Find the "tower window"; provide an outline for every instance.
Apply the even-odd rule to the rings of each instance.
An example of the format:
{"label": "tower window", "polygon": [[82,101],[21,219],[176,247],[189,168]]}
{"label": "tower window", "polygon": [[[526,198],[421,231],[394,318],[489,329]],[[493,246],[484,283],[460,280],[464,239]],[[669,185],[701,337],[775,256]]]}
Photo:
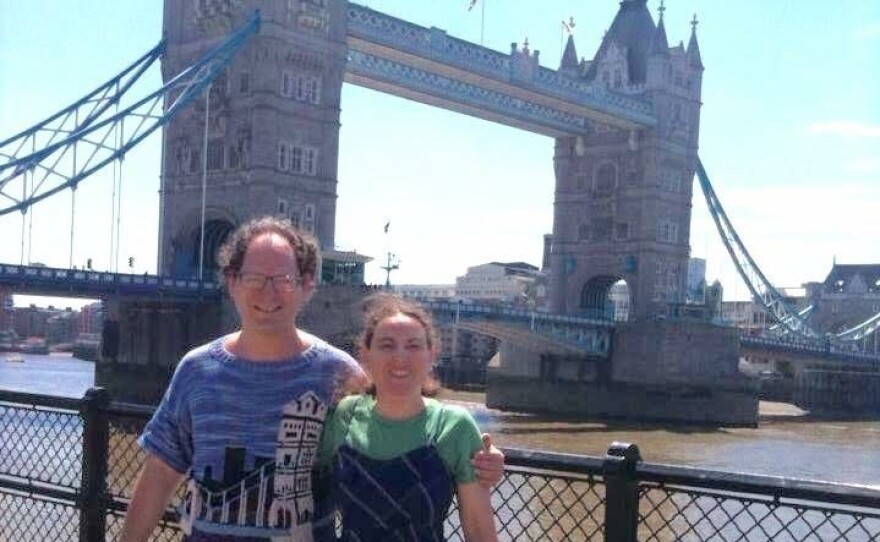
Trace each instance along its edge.
{"label": "tower window", "polygon": [[318,150],[312,147],[299,146],[284,142],[279,144],[279,161],[278,168],[283,171],[289,171],[292,173],[313,176],[317,175],[317,170]]}
{"label": "tower window", "polygon": [[302,75],[297,77],[296,82],[296,99],[300,101],[316,104],[320,103],[320,99],[321,83],[319,77],[312,75]]}
{"label": "tower window", "polygon": [[291,144],[284,142],[280,142],[278,150],[278,168],[282,171],[290,171],[290,164]]}
{"label": "tower window", "polygon": [[595,175],[594,190],[596,197],[607,197],[612,195],[617,185],[617,167],[611,163],[607,162],[600,165],[597,169]]}
{"label": "tower window", "polygon": [[285,97],[289,97],[293,96],[295,80],[293,74],[290,72],[286,71],[282,72],[281,87],[281,95]]}
{"label": "tower window", "polygon": [[218,171],[223,169],[225,164],[225,150],[224,141],[220,138],[208,140],[207,153],[207,171]]}

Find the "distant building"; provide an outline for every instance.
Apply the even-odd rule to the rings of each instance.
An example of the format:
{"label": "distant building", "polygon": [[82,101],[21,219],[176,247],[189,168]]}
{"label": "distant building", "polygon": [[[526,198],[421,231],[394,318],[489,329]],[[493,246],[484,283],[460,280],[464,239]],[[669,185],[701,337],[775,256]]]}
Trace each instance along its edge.
{"label": "distant building", "polygon": [[54,311],[54,309],[44,308],[32,304],[27,307],[16,307],[14,310],[14,329],[19,337],[24,338],[32,336],[46,337],[46,324],[48,319]]}
{"label": "distant building", "polygon": [[44,336],[48,345],[67,343],[72,343],[76,337],[76,328],[79,319],[77,313],[69,308],[63,311],[57,311],[46,319],[46,331]]}
{"label": "distant building", "polygon": [[[838,333],[866,321],[880,312],[880,264],[835,264],[823,282],[806,283],[805,287],[806,304],[812,304],[815,308],[811,316],[814,327],[822,332],[829,333]],[[877,350],[880,344],[875,331],[873,350]]]}
{"label": "distant building", "polygon": [[0,331],[9,330],[13,330],[14,316],[14,305],[12,293],[6,291],[0,290]]}
{"label": "distant building", "polygon": [[76,329],[76,335],[97,335],[101,333],[103,320],[103,305],[100,301],[82,307],[79,314]]}
{"label": "distant building", "polygon": [[693,304],[705,304],[705,299],[706,281],[705,277],[706,271],[706,260],[701,258],[690,258],[688,262],[688,270],[686,286],[686,302]]}
{"label": "distant building", "polygon": [[505,303],[520,304],[530,299],[534,304],[541,304],[544,297],[543,274],[537,267],[523,262],[514,262],[508,263],[493,262],[476,266],[469,267],[466,274],[456,279],[455,296],[477,302],[482,301],[496,301]]}
{"label": "distant building", "polygon": [[613,320],[617,322],[625,322],[629,320],[631,306],[629,286],[623,281],[619,281],[610,287],[609,294],[609,300],[613,308]]}
{"label": "distant building", "polygon": [[[723,322],[756,334],[760,333],[778,323],[765,308],[762,302],[753,299],[744,301],[722,301],[721,306],[721,316]],[[805,306],[804,287],[777,287],[776,290],[780,293],[791,308],[796,311],[802,310]]]}

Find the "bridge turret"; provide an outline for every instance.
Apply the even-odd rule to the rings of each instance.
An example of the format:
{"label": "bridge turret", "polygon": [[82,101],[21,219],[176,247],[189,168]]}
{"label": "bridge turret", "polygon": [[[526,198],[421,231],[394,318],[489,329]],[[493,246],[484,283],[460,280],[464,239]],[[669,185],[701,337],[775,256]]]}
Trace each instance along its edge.
{"label": "bridge turret", "polygon": [[589,123],[587,134],[557,138],[555,160],[557,179],[551,258],[550,311],[571,314],[605,314],[612,285],[621,280],[627,282],[631,316],[638,320],[669,314],[669,305],[685,301],[693,176],[695,171],[699,120],[701,73],[683,47],[669,49],[662,7],[656,25],[644,0],[624,0],[583,77],[611,95],[630,95],[650,102],[657,125],[642,129],[619,129],[598,123]]}
{"label": "bridge turret", "polygon": [[692,90],[695,96],[699,99],[701,92],[702,74],[704,70],[697,38],[696,33],[697,19],[695,14],[692,23],[692,30],[686,54],[694,83]]}
{"label": "bridge turret", "polygon": [[656,88],[662,85],[665,79],[669,69],[669,49],[667,37],[665,29],[664,16],[665,7],[662,2],[659,11],[659,19],[648,53],[647,63],[646,84],[648,88]]}
{"label": "bridge turret", "polygon": [[572,75],[579,75],[580,69],[580,63],[577,54],[573,35],[569,35],[566,44],[560,63],[559,71]]}
{"label": "bridge turret", "polygon": [[[341,86],[346,63],[346,2],[334,1],[291,0],[284,2],[262,3],[260,30],[212,83],[209,103],[202,98],[165,128],[161,207],[160,274],[193,277],[198,273],[204,243],[204,275],[212,274],[217,247],[237,225],[255,216],[273,214],[287,218],[314,233],[324,248],[334,248]],[[245,21],[257,3],[249,0],[165,0],[164,31],[169,43],[163,61],[163,78],[167,81]],[[205,187],[204,231],[202,235],[202,191]]]}

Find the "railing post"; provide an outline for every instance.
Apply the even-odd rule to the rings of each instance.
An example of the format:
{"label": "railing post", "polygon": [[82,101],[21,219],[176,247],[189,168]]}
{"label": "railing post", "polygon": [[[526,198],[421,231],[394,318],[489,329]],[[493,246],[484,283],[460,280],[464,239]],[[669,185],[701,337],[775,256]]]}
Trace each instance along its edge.
{"label": "railing post", "polygon": [[80,491],[80,519],[79,542],[104,542],[106,529],[107,497],[106,498],[109,441],[109,422],[107,410],[110,403],[110,394],[106,389],[98,387],[86,391],[80,412],[83,419],[83,434],[82,475]]}
{"label": "railing post", "polygon": [[605,542],[637,542],[639,497],[638,492],[638,483],[635,477],[636,464],[642,459],[637,445],[628,443],[613,442],[607,452],[603,467],[606,486],[605,517]]}

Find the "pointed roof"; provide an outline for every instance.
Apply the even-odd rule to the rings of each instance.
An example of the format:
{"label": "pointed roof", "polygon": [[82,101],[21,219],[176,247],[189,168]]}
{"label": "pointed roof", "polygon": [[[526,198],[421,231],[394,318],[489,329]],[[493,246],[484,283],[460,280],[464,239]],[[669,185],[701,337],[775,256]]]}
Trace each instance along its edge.
{"label": "pointed roof", "polygon": [[701,59],[701,56],[696,35],[696,27],[698,22],[695,14],[691,23],[692,27],[692,31],[687,49],[687,54],[688,60],[691,65],[700,69],[704,69]]}
{"label": "pointed roof", "polygon": [[[594,60],[599,59],[613,41],[627,49],[627,58],[629,70],[629,81],[633,83],[640,83],[646,80],[646,64],[647,54],[656,31],[656,27],[647,7],[647,0],[622,0],[617,14],[594,56]],[[596,74],[596,65],[594,61],[587,74],[588,78],[594,78]]]}
{"label": "pointed roof", "polygon": [[579,67],[579,63],[574,41],[573,36],[569,35],[562,57],[560,64],[560,70],[575,70]]}
{"label": "pointed roof", "polygon": [[827,291],[845,291],[848,284],[858,277],[864,282],[870,292],[880,292],[880,264],[835,264],[823,283]]}
{"label": "pointed roof", "polygon": [[648,52],[649,55],[661,54],[662,55],[668,55],[668,50],[669,48],[662,12]]}

